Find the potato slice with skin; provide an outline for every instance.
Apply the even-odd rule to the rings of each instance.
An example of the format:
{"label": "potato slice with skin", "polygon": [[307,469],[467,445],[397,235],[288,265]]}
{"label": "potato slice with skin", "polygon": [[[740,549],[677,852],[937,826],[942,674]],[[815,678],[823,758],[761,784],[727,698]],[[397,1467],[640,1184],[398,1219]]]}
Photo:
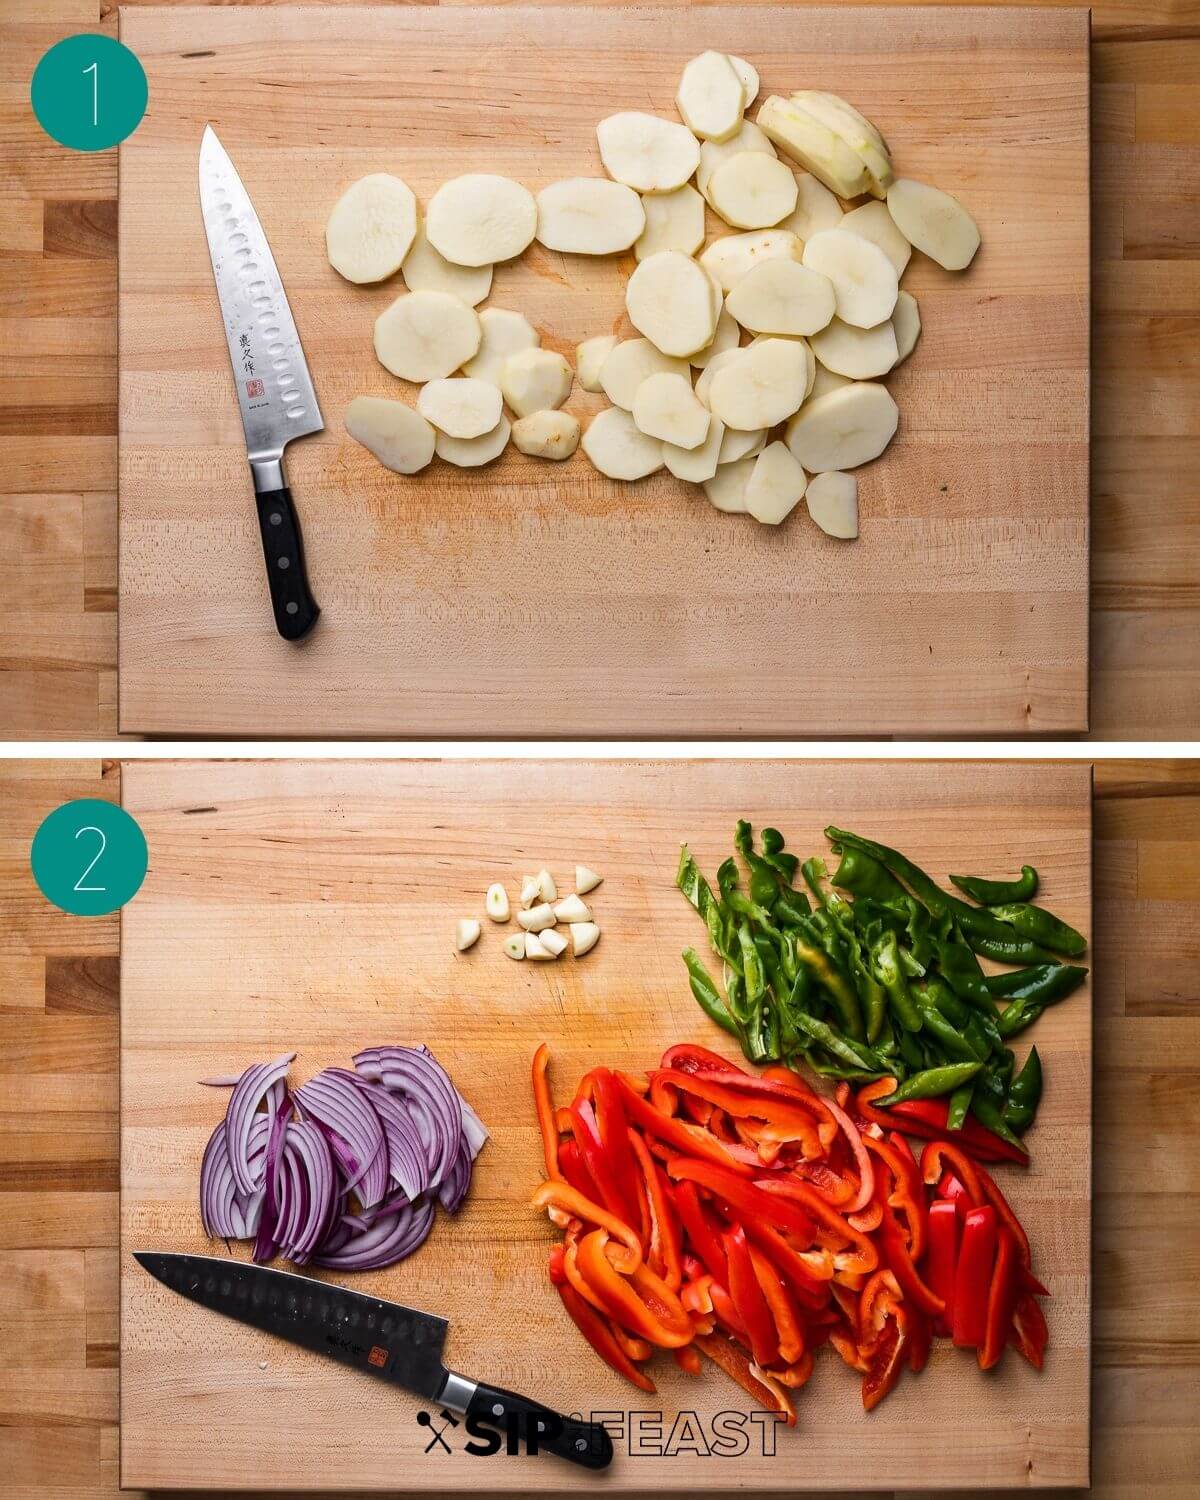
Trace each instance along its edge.
{"label": "potato slice with skin", "polygon": [[500,389],[505,401],[519,418],[538,411],[555,409],[563,403],[570,391],[573,377],[570,365],[560,353],[539,348],[527,348],[510,356],[503,365],[500,377]]}
{"label": "potato slice with skin", "polygon": [[326,244],[329,261],[335,270],[346,279],[357,284],[368,284],[387,279],[399,269],[412,244],[417,228],[417,209],[415,195],[402,179],[386,173],[374,173],[359,179],[344,192],[333,207],[326,225]]}
{"label": "potato slice with skin", "polygon": [[828,276],[834,286],[837,316],[856,327],[870,328],[890,317],[898,297],[898,280],[894,265],[879,246],[857,234],[840,228],[819,232],[806,242],[803,254],[803,265]]}
{"label": "potato slice with skin", "polygon": [[811,346],[816,357],[825,367],[852,380],[864,380],[882,376],[894,366],[899,355],[893,324],[889,320],[869,329],[855,328],[836,317],[826,328],[812,337]]}
{"label": "potato slice with skin", "polygon": [[714,507],[726,513],[746,514],[745,493],[756,461],[756,457],[747,457],[737,462],[720,466],[713,477],[702,485],[705,495]]}
{"label": "potato slice with skin", "polygon": [[797,200],[796,180],[791,168],[777,158],[754,152],[745,152],[732,157],[717,168],[709,179],[707,190],[708,201],[718,215],[734,228],[759,229],[772,227],[793,211]]}
{"label": "potato slice with skin", "polygon": [[555,183],[541,190],[537,196],[537,240],[546,247],[560,252],[600,256],[620,253],[630,248],[645,230],[646,216],[640,198],[631,188],[607,178],[576,177]]}
{"label": "potato slice with skin", "polygon": [[374,327],[374,348],[380,361],[392,374],[419,384],[448,376],[478,353],[482,335],[480,320],[474,309],[453,295],[444,292],[423,291],[407,293],[398,298],[376,319]]}
{"label": "potato slice with skin", "polygon": [[410,291],[438,291],[452,294],[471,306],[476,306],[490,294],[493,270],[491,264],[480,267],[461,267],[446,260],[429,243],[421,225],[402,266],[405,283]]}
{"label": "potato slice with skin", "polygon": [[945,269],[960,270],[970,264],[980,244],[979,231],[972,217],[956,199],[936,188],[910,179],[899,178],[888,188],[887,207],[899,230],[909,242]]}
{"label": "potato slice with skin", "polygon": [[675,100],[681,116],[694,134],[702,138],[723,140],[735,131],[741,121],[745,104],[745,93],[742,81],[727,55],[716,51],[708,51],[690,60],[684,68]]}
{"label": "potato slice with skin", "polygon": [[842,386],[852,383],[849,378],[837,374],[827,369],[824,365],[817,363],[813,383],[806,399],[814,399]]}
{"label": "potato slice with skin", "polygon": [[650,257],[636,267],[626,286],[626,309],[633,324],[664,354],[685,358],[708,345],[714,336],[718,313],[714,300],[711,279],[697,262],[677,251],[666,251]]}
{"label": "potato slice with skin", "polygon": [[440,458],[458,467],[471,468],[479,467],[492,461],[502,453],[508,442],[511,430],[508,418],[502,415],[499,422],[491,432],[471,439],[462,439],[439,433],[436,439],[436,452]]}
{"label": "potato slice with skin", "polygon": [[689,362],[695,369],[704,370],[718,354],[737,347],[740,336],[740,327],[722,303],[713,340],[701,350],[689,357]]}
{"label": "potato slice with skin", "polygon": [[690,381],[687,377],[669,373],[659,373],[647,377],[636,391],[632,413],[634,422],[644,434],[689,450],[700,446],[706,438],[711,420],[709,412],[695,397]]}
{"label": "potato slice with skin", "polygon": [[882,249],[894,266],[898,277],[902,275],[911,257],[911,246],[898,229],[885,203],[877,200],[866,203],[844,215],[839,227],[861,235]]}
{"label": "potato slice with skin", "polygon": [[802,260],[804,246],[795,234],[787,230],[776,228],[720,237],[707,246],[699,258],[699,262],[726,295],[752,267],[762,261],[778,258],[788,258],[798,262]]}
{"label": "potato slice with skin", "polygon": [[537,346],[540,342],[538,333],[522,314],[504,308],[490,307],[482,310],[478,315],[482,335],[478,353],[463,365],[463,372],[470,377],[488,380],[499,388],[501,371],[506,360],[519,350]]}
{"label": "potato slice with skin", "polygon": [[613,405],[631,412],[638,387],[651,373],[668,372],[686,376],[688,369],[687,361],[663,355],[648,338],[620,341],[604,361],[600,370],[600,384],[605,394]]}
{"label": "potato slice with skin", "polygon": [[630,413],[618,407],[611,407],[599,413],[591,422],[582,440],[582,449],[597,470],[608,477],[625,481],[632,481],[648,476],[663,467],[662,442],[643,434],[636,425]]}
{"label": "potato slice with skin", "polygon": [[773,143],[842,198],[852,198],[867,190],[870,179],[864,162],[840,136],[791,101],[770,95],[759,108],[757,124]]}
{"label": "potato slice with skin", "polygon": [[465,377],[456,377],[431,381],[422,388],[417,399],[417,409],[434,427],[450,436],[465,439],[479,437],[494,430],[502,415],[501,392],[489,382]]}
{"label": "potato slice with skin", "polygon": [[754,66],[744,59],[732,54],[727,54],[728,60],[741,81],[743,89],[743,108],[749,108],[757,96],[760,86],[759,74]]}
{"label": "potato slice with skin", "polygon": [[776,227],[792,231],[803,241],[822,230],[838,227],[843,217],[843,211],[837,198],[828,188],[808,171],[796,172],[797,192],[797,204],[795,210]]}
{"label": "potato slice with skin", "polygon": [[537,206],[531,193],[522,185],[504,177],[488,174],[467,174],[446,182],[436,191],[427,205],[425,231],[430,242],[445,259],[460,265],[476,267],[510,260],[521,254],[534,237],[537,226]]}
{"label": "potato slice with skin", "polygon": [[897,365],[906,359],[915,346],[921,331],[921,323],[919,309],[915,297],[905,290],[901,290],[898,295],[897,304],[891,320],[897,345]]}
{"label": "potato slice with skin", "polygon": [[834,317],[835,294],[832,282],[825,276],[787,258],[761,262],[743,277],[728,295],[726,308],[740,325],[757,333],[797,336],[813,335],[826,327]]}
{"label": "potato slice with skin", "polygon": [[807,482],[805,471],[781,441],[776,440],[764,447],[757,457],[745,490],[744,499],[747,512],[762,524],[779,525],[804,495]]}
{"label": "potato slice with skin", "polygon": [[576,379],[582,388],[590,392],[600,392],[603,388],[600,381],[600,371],[607,357],[617,345],[619,339],[614,335],[593,337],[576,346]]}
{"label": "potato slice with skin", "polygon": [[556,410],[541,410],[519,419],[512,424],[511,434],[513,443],[523,454],[558,461],[570,457],[577,449],[580,439],[580,423],[572,414]]}
{"label": "potato slice with skin", "polygon": [[694,389],[698,400],[707,407],[709,406],[709,390],[716,373],[746,352],[743,348],[734,345],[712,357],[697,378]]}
{"label": "potato slice with skin", "polygon": [[693,449],[679,447],[669,442],[663,442],[663,454],[665,465],[674,476],[687,482],[700,483],[714,476],[718,466],[720,449],[725,432],[724,424],[717,418],[710,417],[708,431],[703,443]]}
{"label": "potato slice with skin", "polygon": [[691,256],[704,244],[705,232],[704,199],[689,183],[670,193],[646,195],[642,201],[645,218],[645,229],[634,245],[635,257],[639,262],[665,250],[676,250]]}
{"label": "potato slice with skin", "polygon": [[757,152],[773,158],[777,156],[774,146],[758,126],[751,121],[743,120],[739,129],[725,141],[706,141],[701,144],[699,163],[696,170],[696,185],[702,194],[706,192],[711,177],[722,164],[737,155],[747,152]]}
{"label": "potato slice with skin", "polygon": [[813,476],[809,481],[805,497],[810,516],[820,529],[830,536],[839,539],[855,539],[858,535],[858,514],[857,481],[854,475],[839,471],[824,471]]}
{"label": "potato slice with skin", "polygon": [[898,425],[899,411],[895,401],[884,386],[868,382],[852,382],[807,403],[788,424],[785,437],[789,449],[800,464],[810,472],[851,469],[877,458],[890,443]]}
{"label": "potato slice with skin", "polygon": [[401,401],[360,395],[352,400],[346,411],[345,424],[348,435],[365,447],[388,469],[401,474],[413,474],[426,467],[433,458],[435,443],[435,430],[418,412]]}
{"label": "potato slice with skin", "polygon": [[866,167],[871,180],[871,190],[877,193],[886,190],[894,178],[889,154],[883,138],[871,122],[839,96],[821,91],[801,91],[791,94],[792,101],[840,136]]}
{"label": "potato slice with skin", "polygon": [[[736,462],[744,458],[756,456],[765,445],[767,428],[754,431],[743,431],[731,428],[725,428],[717,459],[718,466]],[[712,421],[720,421],[716,417]]]}
{"label": "potato slice with skin", "polygon": [[803,401],[808,379],[807,352],[799,342],[780,338],[767,338],[761,344],[749,346],[736,361],[718,371],[709,388],[710,410],[730,427],[746,430],[770,427],[786,419],[799,409]]}
{"label": "potato slice with skin", "polygon": [[607,117],[597,126],[597,138],[602,162],[610,177],[641,193],[670,192],[684,185],[695,171],[699,161],[700,143],[687,127],[651,114],[629,111]]}

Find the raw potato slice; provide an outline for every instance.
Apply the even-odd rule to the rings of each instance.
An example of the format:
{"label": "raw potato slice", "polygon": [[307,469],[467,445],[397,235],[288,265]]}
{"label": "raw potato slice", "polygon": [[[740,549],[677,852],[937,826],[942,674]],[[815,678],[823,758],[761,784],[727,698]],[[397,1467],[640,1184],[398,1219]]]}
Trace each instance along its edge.
{"label": "raw potato slice", "polygon": [[417,229],[417,209],[415,195],[403,180],[389,174],[377,173],[360,178],[345,191],[334,206],[326,225],[327,254],[332,267],[346,279],[357,284],[378,282],[394,274],[408,253]]}
{"label": "raw potato slice", "polygon": [[778,258],[788,258],[798,262],[802,260],[804,245],[792,231],[777,228],[726,236],[714,240],[699,257],[699,262],[724,293],[728,293],[752,267],[762,261]]}
{"label": "raw potato slice", "polygon": [[[816,373],[817,363],[807,340],[801,337],[790,337],[789,341],[794,343],[803,350],[806,363],[806,379],[804,395],[804,400],[808,399]],[[782,336],[763,333],[756,334],[747,347],[752,348],[770,339]]]}
{"label": "raw potato slice", "polygon": [[806,493],[807,508],[812,519],[828,536],[840,539],[855,539],[858,535],[858,514],[857,481],[853,475],[838,471],[826,471],[815,475],[809,481]]}
{"label": "raw potato slice", "polygon": [[745,508],[759,523],[776,525],[782,522],[804,495],[807,482],[805,471],[782,442],[777,440],[767,445],[757,457],[744,493]]}
{"label": "raw potato slice", "polygon": [[884,251],[894,266],[898,277],[902,275],[911,257],[911,246],[898,229],[885,203],[878,201],[871,201],[847,213],[842,219],[839,227],[858,234],[871,241]]}
{"label": "raw potato slice", "polygon": [[573,415],[561,411],[542,410],[521,418],[512,424],[512,441],[519,451],[527,455],[556,460],[568,458],[577,450],[580,438],[580,424]]}
{"label": "raw potato slice", "polygon": [[708,432],[703,443],[693,449],[679,447],[669,442],[663,442],[663,456],[666,467],[676,478],[695,483],[700,483],[713,477],[717,470],[720,450],[725,432],[724,424],[717,418],[710,416]]}
{"label": "raw potato slice", "polygon": [[709,407],[709,389],[713,379],[719,370],[729,365],[735,359],[743,354],[745,350],[734,345],[712,357],[709,362],[702,370],[696,381],[695,394],[704,406]]}
{"label": "raw potato slice", "polygon": [[956,199],[936,188],[910,179],[899,178],[888,188],[887,207],[899,230],[909,242],[945,269],[960,270],[970,264],[980,244],[979,230],[971,216]]}
{"label": "raw potato slice", "polygon": [[867,190],[870,179],[863,161],[842,138],[793,102],[777,96],[769,96],[759,109],[757,123],[772,142],[842,198],[852,198]]}
{"label": "raw potato slice", "polygon": [[590,392],[600,392],[603,388],[600,381],[600,372],[606,359],[619,342],[615,335],[591,337],[576,347],[576,379],[583,389]]}
{"label": "raw potato slice", "polygon": [[708,182],[707,197],[714,210],[732,227],[744,229],[761,229],[773,226],[793,211],[797,201],[796,179],[791,169],[775,157],[755,152],[743,152],[722,163],[713,173]]}
{"label": "raw potato slice", "polygon": [[[766,428],[755,431],[742,431],[726,427],[718,455],[717,462],[719,466],[737,462],[743,458],[756,456],[765,445]],[[720,419],[713,418],[714,423]]]}
{"label": "raw potato slice", "polygon": [[708,345],[714,336],[720,299],[714,299],[711,279],[696,261],[678,251],[665,251],[644,260],[636,267],[626,286],[626,308],[632,322],[662,353],[672,356],[687,357]]}
{"label": "raw potato slice", "polygon": [[412,245],[403,263],[403,276],[409,291],[440,291],[456,296],[471,306],[476,306],[487,297],[491,289],[493,274],[493,266],[465,267],[450,263],[430,245],[422,227],[418,226]]}
{"label": "raw potato slice", "polygon": [[541,190],[537,196],[537,240],[547,248],[561,252],[592,255],[617,254],[630,248],[645,229],[646,217],[641,200],[631,188],[605,178],[576,177],[555,183]]}
{"label": "raw potato slice", "polygon": [[792,93],[792,101],[840,136],[865,165],[870,176],[872,192],[885,191],[893,179],[890,157],[883,138],[871,122],[838,95],[816,91],[801,91]]}
{"label": "raw potato slice", "polygon": [[696,185],[701,193],[706,193],[709,181],[719,166],[734,156],[747,152],[756,152],[774,158],[776,154],[774,146],[760,128],[751,121],[743,120],[739,129],[725,141],[706,141],[701,144],[699,163],[696,170]]}
{"label": "raw potato slice", "polygon": [[504,177],[487,174],[467,174],[444,183],[431,198],[426,209],[426,234],[431,244],[448,260],[459,265],[476,267],[510,260],[521,254],[533,239],[537,226],[537,206],[531,193],[520,184]]}
{"label": "raw potato slice", "polygon": [[816,358],[827,368],[852,380],[865,380],[883,375],[894,366],[898,357],[897,342],[892,324],[889,320],[870,329],[856,328],[836,318],[827,328],[812,337],[811,346]]}
{"label": "raw potato slice", "polygon": [[760,344],[749,346],[738,359],[717,373],[709,389],[709,404],[712,412],[730,427],[746,431],[772,426],[791,416],[802,404],[808,381],[807,351],[799,341],[769,337]]}
{"label": "raw potato slice", "polygon": [[728,295],[727,310],[739,324],[757,333],[809,336],[826,327],[834,316],[835,294],[832,282],[825,276],[791,260],[777,259],[761,262],[743,277]]}
{"label": "raw potato slice", "polygon": [[820,232],[809,239],[804,248],[802,264],[829,277],[835,289],[837,315],[844,321],[857,327],[870,328],[890,317],[898,296],[898,279],[894,265],[879,246],[850,231],[839,228]]}
{"label": "raw potato slice", "polygon": [[435,431],[421,415],[403,402],[378,397],[360,396],[352,400],[345,413],[345,427],[350,436],[365,447],[387,468],[401,474],[413,474],[427,466],[434,455]]}
{"label": "raw potato slice", "polygon": [[721,140],[732,134],[740,124],[745,104],[745,92],[741,78],[727,55],[714,51],[708,51],[689,61],[683,70],[676,98],[681,117],[694,134],[703,138]]}
{"label": "raw potato slice", "polygon": [[722,304],[713,339],[705,348],[690,356],[688,361],[694,368],[702,370],[720,353],[737,347],[740,336],[740,330],[736,321]]}
{"label": "raw potato slice", "polygon": [[616,406],[631,412],[638,387],[649,375],[664,372],[687,375],[688,362],[663,355],[647,338],[622,341],[618,343],[602,364],[600,371],[601,386],[608,399]]}
{"label": "raw potato slice", "polygon": [[745,496],[750,477],[757,459],[753,457],[747,457],[738,462],[720,466],[713,477],[703,484],[705,495],[714,507],[726,513],[746,513]]}
{"label": "raw potato slice", "polygon": [[791,230],[803,241],[822,230],[838,227],[844,215],[837,198],[828,188],[809,172],[796,173],[797,191],[797,204],[793,213],[780,223],[779,228]]}
{"label": "raw potato slice", "polygon": [[465,439],[479,437],[494,430],[503,412],[499,390],[488,381],[458,377],[431,381],[422,388],[417,400],[418,411],[435,427],[448,436]]}
{"label": "raw potato slice", "polygon": [[511,430],[508,417],[502,416],[495,429],[491,432],[472,439],[458,439],[439,432],[436,439],[436,451],[439,457],[455,466],[474,468],[490,462],[500,455],[507,444]]}
{"label": "raw potato slice", "polygon": [[646,477],[661,468],[664,462],[661,442],[645,435],[637,427],[630,413],[618,407],[611,407],[599,413],[592,421],[582,439],[582,449],[597,470],[609,478],[631,481]]}
{"label": "raw potato slice", "polygon": [[507,359],[520,350],[538,346],[539,335],[522,314],[506,309],[492,307],[483,309],[478,315],[482,335],[478,353],[464,364],[463,372],[470,377],[488,380],[499,388],[501,371]]}
{"label": "raw potato slice", "polygon": [[728,54],[728,60],[741,81],[743,89],[743,108],[749,108],[758,94],[760,85],[759,75],[755,67],[744,59],[732,54]]}
{"label": "raw potato slice", "polygon": [[813,382],[806,400],[814,399],[831,391],[852,382],[847,378],[828,370],[824,365],[817,363]]}
{"label": "raw potato slice", "polygon": [[700,146],[695,136],[683,125],[646,113],[631,111],[608,116],[597,126],[597,138],[603,166],[612,178],[641,193],[670,192],[685,184],[695,171],[699,161]]}
{"label": "raw potato slice", "polygon": [[670,193],[647,195],[642,201],[645,218],[645,229],[634,246],[635,257],[639,262],[663,251],[676,250],[691,256],[703,245],[705,235],[704,199],[689,183]]}
{"label": "raw potato slice", "polygon": [[854,468],[879,456],[889,444],[896,431],[899,416],[898,407],[889,392],[880,384],[853,382],[807,403],[789,424],[785,435],[788,448],[800,464],[810,472]]}
{"label": "raw potato slice", "polygon": [[695,396],[688,377],[670,373],[659,373],[648,377],[639,387],[635,395],[632,416],[637,427],[646,435],[685,449],[693,449],[702,445],[707,436],[711,420],[709,412]]}
{"label": "raw potato slice", "polygon": [[519,418],[536,412],[556,409],[564,402],[571,389],[572,375],[570,366],[562,354],[538,348],[526,348],[509,357],[501,370],[500,389],[506,402]]}
{"label": "raw potato slice", "polygon": [[908,291],[900,290],[896,306],[891,320],[897,345],[897,364],[907,358],[915,346],[921,331],[920,313],[916,299]]}
{"label": "raw potato slice", "polygon": [[403,294],[375,320],[374,347],[380,362],[393,374],[410,381],[422,383],[448,376],[477,354],[482,336],[480,320],[474,309],[457,297],[444,292],[422,291]]}

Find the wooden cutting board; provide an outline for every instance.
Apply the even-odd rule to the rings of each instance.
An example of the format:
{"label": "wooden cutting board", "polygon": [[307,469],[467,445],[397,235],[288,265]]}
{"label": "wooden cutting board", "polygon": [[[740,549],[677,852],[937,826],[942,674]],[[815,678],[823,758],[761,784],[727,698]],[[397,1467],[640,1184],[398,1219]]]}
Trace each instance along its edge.
{"label": "wooden cutting board", "polygon": [[[1088,555],[1088,11],[746,7],[647,9],[271,8],[125,8],[120,33],[147,67],[150,109],[120,158],[120,724],[124,732],[271,735],[676,736],[1062,732],[1086,728]],[[983,249],[965,277],[916,256],[905,282],[919,297],[925,331],[915,354],[890,381],[902,411],[901,432],[883,460],[859,472],[863,536],[853,545],[827,539],[801,510],[778,530],[722,514],[666,472],[628,488],[601,478],[580,453],[561,466],[509,452],[480,472],[436,464],[413,479],[390,474],[344,433],[343,410],[356,393],[416,396],[374,361],[371,325],[404,286],[350,287],[326,263],[322,226],[342,188],[367,171],[395,171],[426,201],[442,181],[469,170],[508,173],[535,189],[562,176],[600,173],[594,126],[616,110],[645,108],[670,116],[682,64],[708,46],[738,52],[760,68],[764,95],[811,85],[843,93],[879,122],[901,171],[959,194],[982,227]],[[197,197],[197,147],[211,120],[255,201],[289,294],[327,425],[288,454],[322,621],[302,648],[285,645],[272,629],[243,442]],[[566,352],[593,333],[629,333],[622,292],[634,260],[559,256],[537,247],[496,273],[491,303],[524,311],[548,347]],[[603,401],[575,389],[567,406],[587,421]]]}
{"label": "wooden cutting board", "polygon": [[[716,1413],[747,1411],[746,1397],[713,1368],[696,1380],[657,1359],[658,1395],[642,1396],[599,1362],[567,1319],[544,1271],[553,1229],[527,1204],[542,1167],[527,1078],[534,1046],[547,1040],[560,1095],[594,1064],[645,1068],[670,1044],[688,1039],[735,1054],[692,1001],[678,954],[703,931],[672,883],[680,840],[688,840],[710,876],[729,849],[737,815],[782,827],[796,851],[819,852],[830,820],[895,843],[941,878],[951,868],[1005,874],[1029,860],[1043,872],[1047,904],[1090,932],[1090,768],[1074,765],[768,762],[133,763],[124,768],[123,799],[148,836],[151,873],[122,923],[121,1475],[124,1486],[253,1489],[578,1489],[587,1477],[538,1458],[471,1459],[452,1430],[453,1453],[427,1454],[414,1398],[183,1302],[132,1263],[134,1248],[210,1251],[196,1209],[200,1153],[226,1102],[196,1081],[296,1047],[295,1082],[373,1042],[428,1043],[492,1129],[467,1201],[410,1261],[353,1284],[449,1316],[451,1367],[571,1409],[623,1414],[624,1434],[602,1488],[689,1491],[1086,1485],[1088,1470],[1091,1001],[1087,989],[1046,1013],[1035,1030],[1048,1081],[1027,1172],[1002,1172],[1050,1289],[1051,1348],[1041,1375],[1013,1356],[985,1376],[969,1354],[938,1345],[929,1367],[866,1416],[856,1378],[828,1353],[799,1399],[799,1424],[764,1454],[758,1427],[736,1463],[686,1452],[654,1457],[685,1411],[695,1412],[708,1441]],[[511,962],[501,950],[506,929],[491,924],[466,956],[453,952],[454,920],[483,912],[484,888],[546,864],[565,886],[580,860],[606,877],[590,900],[604,934],[592,954],[547,965]]]}

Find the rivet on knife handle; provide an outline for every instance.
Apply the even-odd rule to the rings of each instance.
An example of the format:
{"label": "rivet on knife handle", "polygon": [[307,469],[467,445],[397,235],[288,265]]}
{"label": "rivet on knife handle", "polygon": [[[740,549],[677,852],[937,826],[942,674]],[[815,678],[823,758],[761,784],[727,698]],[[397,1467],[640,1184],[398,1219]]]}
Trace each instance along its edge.
{"label": "rivet on knife handle", "polygon": [[613,1455],[612,1439],[603,1425],[562,1415],[513,1392],[479,1383],[467,1407],[467,1416],[502,1431],[516,1430],[527,1452],[535,1441],[539,1452],[547,1452],[588,1469],[597,1470],[605,1468],[611,1463]]}
{"label": "rivet on knife handle", "polygon": [[305,566],[302,537],[290,490],[285,487],[255,494],[273,611],[278,632],[285,640],[296,641],[304,637],[317,621],[320,611],[310,591]]}

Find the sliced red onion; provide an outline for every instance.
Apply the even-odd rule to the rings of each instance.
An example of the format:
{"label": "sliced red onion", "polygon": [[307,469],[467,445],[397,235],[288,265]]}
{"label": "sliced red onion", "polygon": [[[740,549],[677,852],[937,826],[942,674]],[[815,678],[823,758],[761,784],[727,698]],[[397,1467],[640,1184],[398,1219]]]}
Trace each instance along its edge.
{"label": "sliced red onion", "polygon": [[386,1191],[388,1175],[388,1154],[383,1128],[379,1117],[356,1084],[347,1081],[344,1070],[326,1069],[296,1091],[296,1099],[307,1116],[318,1121],[325,1129],[331,1147],[347,1179],[346,1186],[355,1190],[364,1208],[369,1209],[381,1201]]}
{"label": "sliced red onion", "polygon": [[434,1203],[426,1199],[416,1206],[407,1205],[394,1214],[381,1216],[364,1232],[354,1235],[337,1250],[324,1247],[313,1256],[313,1264],[340,1269],[376,1269],[390,1265],[410,1254],[427,1238],[433,1223]]}
{"label": "sliced red onion", "polygon": [[464,1133],[460,1140],[459,1150],[451,1169],[444,1176],[438,1190],[438,1198],[443,1208],[450,1212],[456,1211],[465,1197],[470,1179],[472,1155],[468,1141]]}
{"label": "sliced red onion", "polygon": [[264,1201],[252,1255],[254,1261],[265,1262],[273,1258],[281,1238],[277,1231],[282,1216],[280,1170],[284,1139],[293,1106],[290,1098],[286,1096],[272,1117],[269,1112],[264,1118],[270,1119],[268,1140],[264,1160]]}
{"label": "sliced red onion", "polygon": [[245,1070],[233,1090],[226,1112],[227,1147],[235,1181],[241,1194],[248,1197],[261,1183],[252,1176],[248,1159],[248,1142],[250,1130],[259,1105],[266,1101],[268,1115],[272,1119],[282,1100],[286,1073],[296,1054],[293,1052],[270,1063],[253,1065]]}
{"label": "sliced red onion", "polygon": [[342,1075],[354,1082],[365,1094],[379,1118],[383,1128],[387,1149],[389,1176],[409,1200],[416,1199],[429,1185],[428,1162],[411,1112],[405,1100],[392,1094],[380,1083],[374,1082],[347,1070]]}
{"label": "sliced red onion", "polygon": [[413,1117],[428,1162],[428,1188],[435,1188],[454,1164],[463,1130],[462,1103],[446,1072],[427,1049],[392,1046],[364,1050],[353,1058],[356,1070],[404,1099]]}

